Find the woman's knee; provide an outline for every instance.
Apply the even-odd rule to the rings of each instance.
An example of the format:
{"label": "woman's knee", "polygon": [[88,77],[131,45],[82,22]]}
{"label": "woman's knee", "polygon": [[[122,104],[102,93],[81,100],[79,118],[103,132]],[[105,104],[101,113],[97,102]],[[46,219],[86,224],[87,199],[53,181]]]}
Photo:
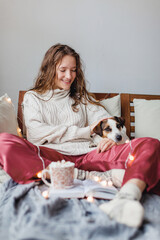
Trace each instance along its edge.
{"label": "woman's knee", "polygon": [[159,150],[160,152],[160,141],[159,140],[154,138],[148,138],[150,137],[146,138],[145,137],[146,142],[149,147],[150,148],[154,148],[152,149]]}
{"label": "woman's knee", "polygon": [[160,150],[160,141],[157,139],[149,137],[146,137],[142,138],[138,138],[133,140],[133,142],[135,145],[135,147],[139,146],[143,146],[141,145],[145,146],[146,150],[148,147],[148,149],[152,149],[151,148],[156,150]]}
{"label": "woman's knee", "polygon": [[0,134],[0,145],[2,149],[3,144],[7,143],[5,142],[8,141],[11,139],[12,136],[13,135],[5,132],[1,133]]}

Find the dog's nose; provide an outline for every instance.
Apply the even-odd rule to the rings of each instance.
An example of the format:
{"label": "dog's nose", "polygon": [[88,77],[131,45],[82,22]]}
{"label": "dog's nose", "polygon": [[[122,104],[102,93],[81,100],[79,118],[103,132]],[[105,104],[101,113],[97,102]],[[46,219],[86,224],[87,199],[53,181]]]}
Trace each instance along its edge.
{"label": "dog's nose", "polygon": [[117,135],[116,138],[119,142],[120,141],[122,140],[122,136],[121,135]]}

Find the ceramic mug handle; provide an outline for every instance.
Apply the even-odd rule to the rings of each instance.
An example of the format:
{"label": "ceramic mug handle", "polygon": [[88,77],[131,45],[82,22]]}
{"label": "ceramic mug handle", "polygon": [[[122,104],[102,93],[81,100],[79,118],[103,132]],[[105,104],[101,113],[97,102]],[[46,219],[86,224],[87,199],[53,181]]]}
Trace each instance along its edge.
{"label": "ceramic mug handle", "polygon": [[50,176],[50,180],[51,178],[51,174],[49,170],[45,169],[43,170],[42,171],[42,179],[45,184],[50,187],[52,186],[52,182],[50,183],[48,182],[44,176],[45,173],[48,173]]}

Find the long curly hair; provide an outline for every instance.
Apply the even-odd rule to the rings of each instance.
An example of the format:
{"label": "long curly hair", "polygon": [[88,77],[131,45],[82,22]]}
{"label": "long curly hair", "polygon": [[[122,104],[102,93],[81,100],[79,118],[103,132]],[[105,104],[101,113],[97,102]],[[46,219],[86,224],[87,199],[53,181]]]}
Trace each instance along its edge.
{"label": "long curly hair", "polygon": [[56,72],[56,67],[59,62],[61,62],[63,57],[67,55],[72,56],[76,59],[76,77],[71,86],[70,91],[70,96],[73,100],[74,98],[74,103],[72,104],[72,108],[74,112],[78,111],[77,105],[80,103],[86,104],[87,100],[88,101],[92,104],[100,105],[101,107],[101,104],[96,100],[95,99],[93,94],[88,92],[86,88],[86,84],[83,71],[82,70],[82,66],[80,57],[78,53],[73,49],[67,45],[57,44],[49,48],[49,49],[46,53],[43,60],[37,77],[35,83],[34,87],[30,90],[33,90],[41,94],[45,93],[48,90],[53,90],[53,95],[54,93],[55,84]]}

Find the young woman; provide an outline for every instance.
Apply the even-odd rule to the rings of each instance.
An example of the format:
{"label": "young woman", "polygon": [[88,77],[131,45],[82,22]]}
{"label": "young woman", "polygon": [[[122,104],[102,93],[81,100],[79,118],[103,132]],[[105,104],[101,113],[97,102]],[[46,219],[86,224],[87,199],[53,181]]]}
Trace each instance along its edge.
{"label": "young woman", "polygon": [[90,137],[93,133],[93,129],[100,120],[110,116],[99,103],[95,101],[91,94],[86,90],[86,86],[79,55],[70,47],[66,45],[56,44],[47,51],[44,57],[37,79],[33,88],[25,94],[23,103],[25,124],[27,129],[27,140],[16,136],[5,133],[0,133],[0,144],[1,148],[0,155],[0,163],[4,170],[18,183],[27,183],[33,180],[35,174],[48,166],[53,161],[63,160],[74,162],[76,167],[75,174],[77,178],[91,178],[95,175],[104,178],[111,176],[114,180],[117,176],[122,182],[122,186],[119,192],[113,200],[100,206],[101,209],[107,213],[109,217],[114,219],[129,226],[136,227],[142,224],[144,212],[143,208],[139,201],[144,190],[160,195],[160,141],[152,138],[145,138],[135,139],[131,141],[132,147],[132,152],[135,157],[134,161],[126,166],[126,161],[130,152],[130,142],[119,146],[113,141],[106,138],[101,141],[96,149],[89,148]]}

